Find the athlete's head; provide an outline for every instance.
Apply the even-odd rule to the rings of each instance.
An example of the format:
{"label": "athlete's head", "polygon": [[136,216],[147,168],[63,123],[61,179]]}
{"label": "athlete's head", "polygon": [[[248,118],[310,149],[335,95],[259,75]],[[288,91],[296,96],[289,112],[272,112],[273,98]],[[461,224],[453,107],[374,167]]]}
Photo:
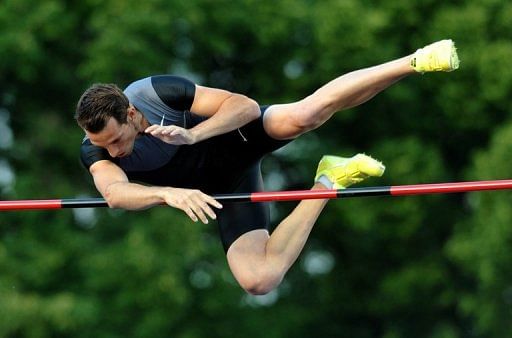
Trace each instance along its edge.
{"label": "athlete's head", "polygon": [[128,99],[121,89],[114,84],[94,84],[84,92],[78,102],[76,110],[75,118],[80,126],[85,130],[93,133],[97,133],[103,130],[111,118],[114,118],[119,124],[123,124],[127,122],[127,111],[129,107],[129,103]]}
{"label": "athlete's head", "polygon": [[135,139],[140,132],[142,115],[129,102],[125,94],[114,84],[95,84],[86,90],[79,100],[76,111],[75,118],[80,127],[84,130],[92,143],[108,150],[111,156],[116,157],[120,157],[128,155],[132,152]]}

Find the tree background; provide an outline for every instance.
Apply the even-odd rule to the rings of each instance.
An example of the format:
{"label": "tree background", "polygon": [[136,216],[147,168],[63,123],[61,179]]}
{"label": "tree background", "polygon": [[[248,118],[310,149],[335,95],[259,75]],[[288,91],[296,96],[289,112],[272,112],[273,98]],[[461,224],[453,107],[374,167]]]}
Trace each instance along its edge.
{"label": "tree background", "polygon": [[[339,113],[320,128],[264,160],[267,189],[309,188],[320,154],[366,152],[384,161],[387,168],[384,178],[368,180],[365,185],[387,185],[509,178],[512,167],[509,158],[512,147],[512,121],[509,111],[512,82],[512,3],[501,0],[444,1],[292,0],[138,0],[2,0],[0,8],[0,199],[69,198],[98,195],[87,172],[79,165],[78,150],[83,134],[72,119],[77,99],[94,82],[114,82],[123,87],[136,78],[163,73],[181,74],[203,85],[218,87],[246,94],[265,104],[299,99],[342,73],[404,56],[428,43],[448,37],[456,41],[462,63],[457,72],[409,77],[360,107]],[[159,208],[138,212],[114,210],[80,210],[5,212],[0,215],[0,337],[296,337],[408,338],[507,337],[512,330],[512,213],[510,192],[480,192],[464,194],[330,201],[301,256],[280,287],[266,296],[248,296],[238,287],[228,269],[215,226],[195,224],[175,209]],[[274,224],[296,204],[287,202],[273,205]]]}

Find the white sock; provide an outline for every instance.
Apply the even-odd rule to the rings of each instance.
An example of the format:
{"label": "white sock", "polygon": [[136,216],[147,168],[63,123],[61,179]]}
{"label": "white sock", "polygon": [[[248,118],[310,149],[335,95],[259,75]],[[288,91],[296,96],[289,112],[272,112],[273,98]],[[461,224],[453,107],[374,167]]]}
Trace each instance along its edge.
{"label": "white sock", "polygon": [[315,181],[322,184],[328,189],[333,189],[333,184],[326,175],[322,175]]}

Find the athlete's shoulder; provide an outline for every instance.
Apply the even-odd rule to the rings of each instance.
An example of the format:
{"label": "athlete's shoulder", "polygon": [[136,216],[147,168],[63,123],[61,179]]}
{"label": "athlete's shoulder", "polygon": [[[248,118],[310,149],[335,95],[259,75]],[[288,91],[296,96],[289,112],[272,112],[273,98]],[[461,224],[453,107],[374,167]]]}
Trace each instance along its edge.
{"label": "athlete's shoulder", "polygon": [[140,104],[146,101],[159,100],[163,102],[167,106],[172,109],[180,111],[190,110],[195,96],[196,86],[194,82],[184,77],[169,74],[167,75],[155,75],[137,80],[128,85],[124,91],[130,101]]}
{"label": "athlete's shoulder", "polygon": [[181,110],[190,110],[195,96],[196,88],[195,83],[188,79],[180,76],[172,75],[157,75],[150,77],[151,84],[159,98],[168,106],[174,109]]}
{"label": "athlete's shoulder", "polygon": [[129,84],[124,90],[124,93],[129,96],[130,95],[138,95],[148,90],[148,89],[152,89],[151,78],[152,77],[146,77],[134,81]]}

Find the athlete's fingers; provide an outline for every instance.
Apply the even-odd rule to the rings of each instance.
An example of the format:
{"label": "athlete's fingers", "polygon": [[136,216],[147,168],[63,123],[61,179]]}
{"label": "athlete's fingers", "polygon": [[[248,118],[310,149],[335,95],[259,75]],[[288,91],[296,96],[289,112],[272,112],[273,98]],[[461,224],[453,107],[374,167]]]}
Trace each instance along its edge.
{"label": "athlete's fingers", "polygon": [[152,136],[160,135],[164,135],[168,133],[177,127],[177,126],[172,125],[166,126],[153,125],[145,129],[145,133],[148,133],[154,135]]}
{"label": "athlete's fingers", "polygon": [[195,222],[197,222],[199,218],[203,223],[208,224],[208,216],[213,219],[216,219],[216,215],[210,206],[217,208],[222,208],[222,205],[212,197],[198,190],[194,190],[177,188],[171,188],[165,191],[170,193],[164,195],[165,200],[168,205],[181,209]]}
{"label": "athlete's fingers", "polygon": [[203,208],[203,211],[207,213],[206,214],[212,219],[215,220],[217,217],[215,213],[209,206],[205,205]]}
{"label": "athlete's fingers", "polygon": [[208,224],[208,220],[202,208],[197,206],[195,206],[192,208],[194,212],[204,224]]}
{"label": "athlete's fingers", "polygon": [[223,207],[211,197],[197,190],[198,194],[191,195],[188,202],[193,211],[199,218],[204,224],[208,224],[208,218],[205,216],[209,216],[210,218],[215,220],[217,217],[215,213],[211,207],[209,203],[213,204],[217,207]]}
{"label": "athlete's fingers", "polygon": [[206,210],[209,208],[202,200],[197,197],[199,196],[191,196],[191,198],[190,199],[186,201],[187,207],[187,209],[191,209],[194,214],[205,224],[208,224],[208,219],[206,215],[207,213],[210,217],[212,213],[213,215],[212,219],[215,219],[215,214],[210,210],[211,211]]}
{"label": "athlete's fingers", "polygon": [[178,135],[182,135],[186,133],[186,130],[182,128],[173,128],[171,129],[170,129],[166,132],[171,136]]}
{"label": "athlete's fingers", "polygon": [[189,216],[190,219],[197,223],[198,219],[196,215],[192,210],[190,207],[185,207],[181,209]]}
{"label": "athlete's fingers", "polygon": [[160,134],[161,135],[165,135],[167,131],[171,126],[157,126],[151,133],[151,134],[156,135]]}
{"label": "athlete's fingers", "polygon": [[213,206],[218,209],[222,209],[223,207],[221,203],[216,200],[212,197],[208,195],[204,194],[204,198],[205,202],[212,206]]}
{"label": "athlete's fingers", "polygon": [[[208,204],[208,203],[203,200],[204,199],[200,199],[196,201],[196,202],[200,209],[199,209],[203,214],[205,213],[212,219],[216,219],[216,215],[215,213]],[[197,211],[196,214],[198,214]]]}
{"label": "athlete's fingers", "polygon": [[152,125],[147,128],[146,128],[144,132],[146,133],[150,133],[154,131],[156,129],[160,127],[160,126],[155,124],[153,125]]}

